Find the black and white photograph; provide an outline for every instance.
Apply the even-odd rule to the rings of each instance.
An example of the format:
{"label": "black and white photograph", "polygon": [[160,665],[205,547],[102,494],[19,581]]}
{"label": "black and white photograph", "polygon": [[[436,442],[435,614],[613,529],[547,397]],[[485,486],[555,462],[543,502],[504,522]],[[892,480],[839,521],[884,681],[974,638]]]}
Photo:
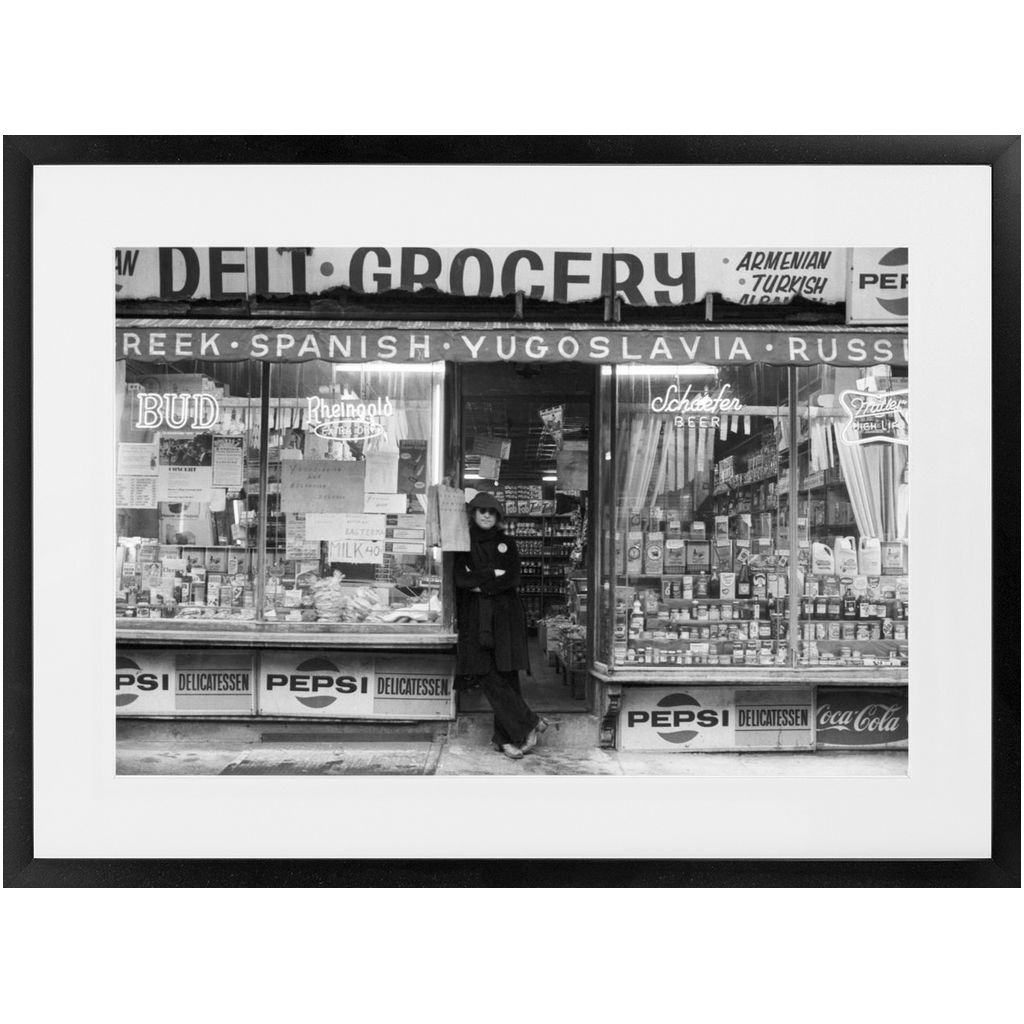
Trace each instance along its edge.
{"label": "black and white photograph", "polygon": [[[697,142],[693,166],[404,164],[383,160],[388,143],[366,141],[363,164],[222,164],[38,166],[33,245],[69,268],[35,273],[33,453],[32,860],[21,877],[41,879],[59,862],[154,863],[186,885],[193,862],[204,878],[346,879],[403,878],[404,884],[449,885],[463,861],[478,886],[529,877],[551,884],[725,884],[870,885],[915,876],[945,884],[988,862],[999,803],[993,730],[1013,702],[978,623],[994,623],[1005,606],[992,601],[989,409],[1003,400],[989,379],[1008,331],[989,344],[992,177],[979,144],[943,165],[939,140],[918,164],[840,138],[832,162],[770,166],[715,164]],[[75,580],[89,580],[89,600],[62,601]]]}
{"label": "black and white photograph", "polygon": [[[912,741],[910,666],[916,633],[911,618],[910,249],[894,236],[881,245],[664,247],[509,244],[302,247],[115,247],[113,351],[117,436],[116,575],[112,606],[117,652],[109,713],[115,715],[118,775],[906,776]],[[955,563],[953,537],[946,551],[927,548],[924,556]]]}

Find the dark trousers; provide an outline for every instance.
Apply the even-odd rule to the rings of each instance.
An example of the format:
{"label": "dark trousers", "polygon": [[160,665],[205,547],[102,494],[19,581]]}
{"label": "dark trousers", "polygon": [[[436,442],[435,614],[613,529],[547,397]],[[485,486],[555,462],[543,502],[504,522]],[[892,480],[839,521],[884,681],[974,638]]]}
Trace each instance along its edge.
{"label": "dark trousers", "polygon": [[518,671],[502,672],[492,668],[490,672],[478,678],[479,684],[494,713],[494,729],[492,741],[502,745],[510,743],[519,746],[524,743],[530,731],[537,725],[539,718],[527,705],[522,696]]}

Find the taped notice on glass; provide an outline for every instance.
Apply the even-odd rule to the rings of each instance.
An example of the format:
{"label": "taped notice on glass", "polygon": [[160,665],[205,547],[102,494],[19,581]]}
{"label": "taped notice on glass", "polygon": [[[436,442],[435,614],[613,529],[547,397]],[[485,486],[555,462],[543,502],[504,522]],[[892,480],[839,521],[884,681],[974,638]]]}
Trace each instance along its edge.
{"label": "taped notice on glass", "polygon": [[309,540],[306,536],[305,513],[287,513],[286,518],[285,559],[304,561],[318,561],[320,553],[320,542],[316,540]]}
{"label": "taped notice on glass", "polygon": [[157,481],[155,476],[126,476],[118,475],[116,479],[116,507],[121,508],[146,509],[152,509],[157,507],[156,485]]}
{"label": "taped notice on glass", "polygon": [[383,564],[383,558],[385,551],[385,542],[382,537],[380,540],[353,540],[331,541],[328,546],[328,562],[334,562],[365,563],[370,564]]}
{"label": "taped notice on glass", "polygon": [[239,436],[229,436],[215,435],[213,438],[212,453],[213,485],[237,490],[243,486],[244,454],[244,438]]}
{"label": "taped notice on glass", "polygon": [[156,476],[158,464],[158,445],[154,443],[120,443],[118,448],[117,473],[124,476]]}
{"label": "taped notice on glass", "polygon": [[405,512],[408,504],[408,496],[403,493],[399,494],[389,493],[376,493],[368,491],[364,494],[364,503],[363,512],[370,513],[400,514]]}
{"label": "taped notice on glass", "polygon": [[305,461],[287,461],[281,464],[280,509],[285,512],[362,512],[364,504],[364,487],[365,463],[360,461]]}
{"label": "taped notice on glass", "polygon": [[437,490],[440,525],[440,544],[443,551],[470,551],[469,528],[465,495],[461,489],[440,485]]}
{"label": "taped notice on glass", "polygon": [[383,541],[385,537],[386,519],[385,515],[363,514],[336,514],[310,513],[305,516],[307,538],[320,540],[337,541]]}

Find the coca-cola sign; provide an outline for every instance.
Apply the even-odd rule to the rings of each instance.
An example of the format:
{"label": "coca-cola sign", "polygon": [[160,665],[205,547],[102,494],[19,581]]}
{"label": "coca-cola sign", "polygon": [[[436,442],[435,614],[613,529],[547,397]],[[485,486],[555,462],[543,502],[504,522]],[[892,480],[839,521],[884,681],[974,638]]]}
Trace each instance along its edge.
{"label": "coca-cola sign", "polygon": [[835,747],[858,746],[908,746],[908,695],[906,689],[884,689],[823,688],[818,690],[816,716],[816,741],[819,746]]}

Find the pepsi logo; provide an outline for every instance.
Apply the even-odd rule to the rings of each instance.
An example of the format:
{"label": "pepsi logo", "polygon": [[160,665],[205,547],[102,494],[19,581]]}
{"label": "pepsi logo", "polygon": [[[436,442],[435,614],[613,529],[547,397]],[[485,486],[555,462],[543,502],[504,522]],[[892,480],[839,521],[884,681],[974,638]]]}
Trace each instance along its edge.
{"label": "pepsi logo", "polygon": [[[128,657],[119,654],[116,658],[115,667],[115,703],[117,707],[124,707],[133,703],[139,698],[141,692],[169,689],[170,677],[167,673],[159,674],[143,671],[137,663]],[[124,688],[132,688],[127,693]]]}
{"label": "pepsi logo", "polygon": [[[117,672],[129,671],[136,672],[141,671],[140,666],[130,659],[119,654],[116,659],[116,663],[115,667]],[[117,693],[115,697],[115,703],[117,707],[122,707],[130,704],[137,700],[139,695],[136,693]]]}
{"label": "pepsi logo", "polygon": [[[687,694],[671,694],[658,701],[657,707],[700,707],[699,701]],[[679,744],[687,742],[695,738],[699,733],[695,730],[680,730],[672,732],[659,732],[660,737],[669,742]],[[678,717],[683,720],[683,715]]]}
{"label": "pepsi logo", "polygon": [[[857,278],[860,290],[899,291],[906,293],[908,286],[908,272],[882,271],[861,272]],[[878,295],[874,295],[875,300],[884,311],[894,317],[906,317],[908,313],[908,296],[904,295],[891,298],[884,298]],[[880,268],[906,268],[909,264],[908,248],[898,247],[890,250],[883,254],[877,263]]]}
{"label": "pepsi logo", "polygon": [[368,692],[368,676],[358,678],[342,673],[340,668],[327,657],[316,656],[299,663],[292,672],[284,673],[269,672],[266,677],[266,687],[268,692],[278,689],[286,690],[299,703],[313,710],[322,710],[334,704],[340,695]]}
{"label": "pepsi logo", "polygon": [[729,723],[729,711],[702,707],[699,701],[689,693],[678,692],[667,694],[658,701],[653,711],[631,710],[627,712],[626,728],[642,726],[653,727],[661,739],[672,744],[685,744],[699,736],[702,730],[720,726],[727,727]]}

